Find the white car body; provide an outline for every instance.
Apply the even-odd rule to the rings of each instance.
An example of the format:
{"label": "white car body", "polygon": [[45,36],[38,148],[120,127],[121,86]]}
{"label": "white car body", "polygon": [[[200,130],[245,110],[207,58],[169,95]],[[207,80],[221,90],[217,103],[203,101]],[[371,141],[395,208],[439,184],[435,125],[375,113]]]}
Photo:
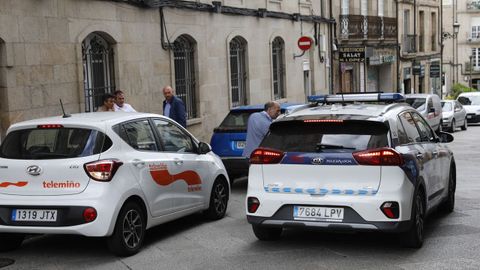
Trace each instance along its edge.
{"label": "white car body", "polygon": [[463,130],[467,130],[467,113],[464,107],[456,100],[442,100],[442,129],[453,133],[458,126]]}
{"label": "white car body", "polygon": [[462,93],[457,97],[457,101],[458,101],[462,104],[466,111],[467,115],[467,121],[470,123],[476,123],[480,122],[480,92],[464,92],[466,93]]}
{"label": "white car body", "polygon": [[[251,157],[246,204],[248,221],[252,224],[255,233],[260,240],[270,240],[279,236],[282,228],[289,227],[301,228],[309,227],[339,230],[367,230],[391,232],[408,232],[413,226],[414,200],[419,193],[424,193],[424,209],[426,214],[446,201],[451,191],[450,187],[451,173],[455,173],[455,165],[452,152],[445,146],[438,142],[439,138],[419,113],[405,104],[380,105],[366,104],[335,105],[320,105],[298,110],[273,123],[270,128],[270,133]],[[400,165],[361,165],[355,154],[367,156],[374,153],[398,155]],[[421,142],[410,142],[408,136],[416,132],[420,133],[417,129],[406,132],[401,127],[399,115],[410,117],[422,125],[431,137],[424,137]],[[384,145],[380,144],[371,150],[357,149],[368,153],[345,149],[336,149],[332,142],[349,141],[354,145],[363,140],[375,144],[377,139],[377,135],[380,141],[385,138]],[[382,210],[383,205],[389,202],[398,203],[398,215],[389,217]],[[322,146],[317,143],[317,151],[303,149],[316,149],[308,146],[311,137],[312,141],[320,140],[323,145],[327,139],[331,141]],[[359,135],[359,129],[380,134],[364,138]],[[275,156],[279,159],[269,163],[268,158]],[[442,132],[442,136],[449,136],[449,140],[453,140],[452,136]],[[343,126],[356,128],[342,130]],[[308,209],[311,213],[300,214]]]}
{"label": "white car body", "polygon": [[[63,129],[72,128],[88,129],[103,133],[112,141],[111,146],[101,153],[72,158],[48,159],[24,159],[0,158],[0,208],[4,212],[0,217],[0,233],[21,233],[74,234],[95,237],[105,237],[113,234],[120,211],[127,201],[133,201],[143,208],[146,219],[145,229],[192,213],[209,209],[214,182],[219,179],[223,181],[226,187],[225,193],[228,199],[230,188],[227,174],[220,158],[211,151],[200,153],[165,150],[169,139],[165,139],[164,133],[155,132],[156,140],[150,142],[150,146],[146,144],[140,145],[141,135],[136,136],[136,150],[115,131],[139,124],[148,129],[148,123],[153,131],[163,124],[191,141],[195,149],[199,150],[199,142],[186,130],[170,119],[159,115],[140,113],[107,112],[99,113],[75,114],[68,118],[56,117],[40,119],[18,123],[10,127],[7,134],[28,129],[36,129],[42,125],[62,125]],[[114,174],[113,179],[104,182],[93,180],[86,172],[85,164],[101,160],[115,160],[123,163]],[[57,210],[57,221],[53,222],[13,222],[14,209],[34,209]],[[97,213],[95,220],[88,222],[82,222],[81,211],[86,207],[94,208]],[[40,167],[41,172],[37,175],[27,173],[27,167],[29,171]],[[8,134],[3,143],[8,143]],[[160,143],[164,148],[160,150]]]}

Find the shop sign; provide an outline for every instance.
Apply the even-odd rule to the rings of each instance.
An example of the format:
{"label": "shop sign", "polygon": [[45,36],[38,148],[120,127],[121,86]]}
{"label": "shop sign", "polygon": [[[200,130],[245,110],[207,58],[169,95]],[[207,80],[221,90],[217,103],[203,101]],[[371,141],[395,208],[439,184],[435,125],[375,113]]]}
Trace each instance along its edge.
{"label": "shop sign", "polygon": [[340,47],[339,50],[339,62],[365,62],[365,48],[363,47]]}
{"label": "shop sign", "polygon": [[440,65],[438,64],[431,64],[430,67],[430,77],[432,78],[436,78],[440,77]]}
{"label": "shop sign", "polygon": [[395,55],[387,55],[383,56],[383,62],[386,63],[392,63],[396,61],[396,59]]}
{"label": "shop sign", "polygon": [[414,63],[413,68],[413,75],[420,75],[418,76],[423,77],[425,74],[425,66],[420,64],[420,63],[415,62],[417,63]]}

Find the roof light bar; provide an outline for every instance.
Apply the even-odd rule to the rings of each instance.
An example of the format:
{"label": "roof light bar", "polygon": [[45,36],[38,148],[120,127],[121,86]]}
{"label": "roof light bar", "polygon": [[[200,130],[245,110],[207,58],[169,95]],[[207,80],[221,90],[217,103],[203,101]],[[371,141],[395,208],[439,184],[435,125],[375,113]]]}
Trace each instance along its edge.
{"label": "roof light bar", "polygon": [[399,93],[360,93],[358,94],[348,94],[340,95],[342,94],[330,95],[322,95],[308,96],[308,101],[318,103],[330,103],[353,102],[401,102],[405,101],[405,97]]}

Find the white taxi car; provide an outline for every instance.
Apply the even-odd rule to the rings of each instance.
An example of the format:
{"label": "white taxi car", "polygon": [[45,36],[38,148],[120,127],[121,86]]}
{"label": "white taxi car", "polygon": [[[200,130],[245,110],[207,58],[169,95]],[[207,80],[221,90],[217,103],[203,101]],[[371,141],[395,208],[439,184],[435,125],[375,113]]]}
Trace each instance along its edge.
{"label": "white taxi car", "polygon": [[135,254],[141,248],[145,235],[145,229],[202,210],[209,219],[221,219],[225,214],[230,193],[228,176],[220,158],[213,153],[209,145],[198,141],[186,130],[170,119],[159,115],[138,113],[105,112],[101,113],[75,114],[68,118],[54,117],[22,122],[10,127],[0,149],[0,250],[11,250],[21,245],[25,234],[37,233],[56,234],[76,234],[95,237],[107,237],[108,246],[116,255],[125,256]]}
{"label": "white taxi car", "polygon": [[[439,138],[422,116],[416,110],[404,103],[391,103],[405,100],[401,94],[358,94],[339,96],[322,96],[310,97],[315,104],[299,109],[272,123],[269,133],[258,148],[251,154],[246,205],[248,222],[252,224],[255,235],[261,240],[274,240],[281,236],[283,228],[290,227],[299,228],[310,227],[334,230],[366,230],[403,233],[401,238],[406,246],[419,247],[423,244],[424,221],[428,213],[438,207],[448,212],[453,211],[455,199],[456,169],[453,153],[441,142],[450,142],[454,138],[449,134],[441,132]],[[392,104],[370,104],[357,101],[373,101]]]}

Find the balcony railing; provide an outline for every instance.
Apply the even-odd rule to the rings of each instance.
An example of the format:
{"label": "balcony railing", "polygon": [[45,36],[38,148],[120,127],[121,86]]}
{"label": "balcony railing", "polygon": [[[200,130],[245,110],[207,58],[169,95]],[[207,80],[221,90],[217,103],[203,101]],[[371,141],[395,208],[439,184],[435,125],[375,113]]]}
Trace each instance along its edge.
{"label": "balcony railing", "polygon": [[340,15],[340,37],[343,39],[368,39],[391,38],[396,38],[397,31],[396,18],[382,17],[376,16],[348,15]]}
{"label": "balcony railing", "polygon": [[416,35],[404,35],[403,38],[403,44],[402,51],[405,53],[416,53]]}
{"label": "balcony railing", "polygon": [[480,2],[479,0],[476,0],[472,1],[467,1],[467,10],[480,10]]}

